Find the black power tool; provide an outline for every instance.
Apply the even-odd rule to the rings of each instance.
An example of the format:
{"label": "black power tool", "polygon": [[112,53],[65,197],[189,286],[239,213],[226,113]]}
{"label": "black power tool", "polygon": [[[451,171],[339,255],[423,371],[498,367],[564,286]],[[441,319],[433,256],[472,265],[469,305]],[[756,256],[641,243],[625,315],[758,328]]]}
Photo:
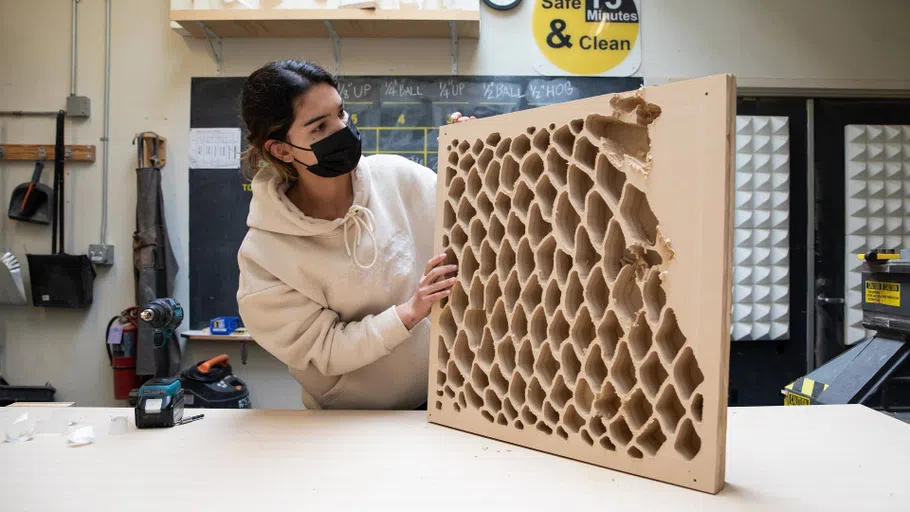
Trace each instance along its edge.
{"label": "black power tool", "polygon": [[135,411],[135,421],[137,428],[150,428],[171,427],[182,421],[184,409],[184,393],[179,379],[167,376],[168,362],[167,343],[173,333],[183,320],[184,314],[182,306],[171,298],[152,299],[139,313],[139,318],[153,328],[153,338],[155,361],[155,376],[141,386],[138,392],[138,401]]}

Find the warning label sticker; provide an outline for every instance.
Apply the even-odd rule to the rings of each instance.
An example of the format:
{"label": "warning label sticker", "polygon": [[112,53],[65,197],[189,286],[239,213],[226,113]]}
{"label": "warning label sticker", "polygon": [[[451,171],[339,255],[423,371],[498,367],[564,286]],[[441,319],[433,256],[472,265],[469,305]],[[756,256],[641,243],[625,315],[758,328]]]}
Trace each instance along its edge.
{"label": "warning label sticker", "polygon": [[865,297],[864,302],[872,304],[878,304],[897,307],[900,307],[900,283],[896,283],[872,281],[866,281],[865,286]]}
{"label": "warning label sticker", "polygon": [[789,406],[799,406],[810,405],[812,401],[808,398],[794,393],[787,393],[785,396],[785,400],[784,405]]}

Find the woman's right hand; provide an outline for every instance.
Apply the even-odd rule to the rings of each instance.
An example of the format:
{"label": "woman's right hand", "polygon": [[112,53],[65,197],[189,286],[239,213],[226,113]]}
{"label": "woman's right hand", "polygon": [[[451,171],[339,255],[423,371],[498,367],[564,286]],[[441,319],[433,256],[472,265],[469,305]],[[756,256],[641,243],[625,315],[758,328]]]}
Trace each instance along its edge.
{"label": "woman's right hand", "polygon": [[428,316],[434,303],[438,302],[449,295],[457,279],[453,276],[448,278],[448,274],[454,274],[457,269],[457,265],[439,266],[446,258],[446,254],[440,254],[429,260],[425,271],[418,285],[418,289],[409,301],[396,307],[396,311],[399,317],[408,330],[412,329],[422,320]]}

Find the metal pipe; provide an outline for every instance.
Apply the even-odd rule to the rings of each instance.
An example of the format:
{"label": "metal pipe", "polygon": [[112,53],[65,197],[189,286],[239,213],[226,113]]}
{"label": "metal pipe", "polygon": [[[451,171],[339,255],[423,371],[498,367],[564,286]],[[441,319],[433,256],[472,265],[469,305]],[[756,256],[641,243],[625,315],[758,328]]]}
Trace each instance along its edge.
{"label": "metal pipe", "polygon": [[76,96],[76,84],[77,62],[77,35],[78,31],[77,16],[78,11],[77,7],[80,0],[72,0],[72,42],[71,47],[72,51],[71,60],[71,96]]}
{"label": "metal pipe", "polygon": [[106,53],[105,62],[104,107],[104,121],[102,143],[103,143],[102,152],[103,179],[102,188],[102,214],[101,233],[100,244],[106,244],[108,198],[109,146],[110,124],[110,89],[111,67],[111,30],[112,25],[111,12],[112,0],[106,0],[106,38],[105,49]]}
{"label": "metal pipe", "polygon": [[10,116],[23,117],[35,116],[36,117],[56,117],[58,111],[0,111],[0,116],[6,117]]}
{"label": "metal pipe", "polygon": [[807,125],[806,152],[807,175],[806,179],[807,191],[806,262],[807,273],[806,278],[807,289],[806,298],[806,373],[812,372],[816,367],[816,352],[817,342],[816,338],[824,332],[819,330],[817,324],[820,318],[817,309],[816,296],[821,295],[816,289],[815,262],[815,237],[816,233],[815,196],[815,151],[814,130],[815,124],[814,117],[815,109],[814,100],[811,98],[806,100]]}

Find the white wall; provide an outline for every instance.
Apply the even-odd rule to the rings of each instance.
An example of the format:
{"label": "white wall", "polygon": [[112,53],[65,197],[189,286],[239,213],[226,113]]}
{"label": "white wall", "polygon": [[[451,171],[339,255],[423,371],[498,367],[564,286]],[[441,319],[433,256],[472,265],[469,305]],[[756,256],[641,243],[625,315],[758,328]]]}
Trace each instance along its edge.
{"label": "white wall", "polygon": [[[215,66],[204,40],[185,39],[169,29],[167,0],[115,0],[114,5],[111,111],[109,242],[116,246],[116,265],[99,269],[93,308],[86,312],[0,306],[0,361],[4,377],[18,384],[39,384],[49,381],[58,388],[57,398],[85,405],[119,405],[112,397],[111,377],[101,335],[108,319],[133,301],[131,246],[135,207],[135,148],[130,144],[136,131],[153,130],[169,138],[168,164],[163,171],[167,219],[181,268],[175,296],[188,305],[188,208],[187,143],[190,77],[215,75]],[[910,16],[910,4],[899,0],[864,2],[861,10],[855,1],[643,0],[643,63],[638,73],[650,83],[723,72],[736,73],[740,85],[786,87],[910,88],[910,33],[901,26]],[[70,2],[66,0],[0,0],[0,110],[62,108],[69,92]],[[78,93],[92,98],[92,117],[89,121],[67,120],[67,143],[97,144],[99,160],[93,165],[68,165],[68,252],[84,252],[89,244],[99,242],[101,201],[101,146],[103,99],[104,0],[82,0],[80,4]],[[534,1],[526,0],[516,12],[495,13],[484,7],[480,42],[461,41],[459,71],[466,74],[533,74],[529,21]],[[347,40],[342,43],[342,72],[348,74],[449,74],[449,41]],[[299,407],[299,389],[280,364],[257,347],[250,347],[250,365],[240,366],[239,346],[210,342],[189,347],[188,363],[225,351],[230,354],[237,374],[251,385],[255,405],[262,407]],[[243,76],[270,59],[304,56],[331,65],[332,52],[329,40],[237,40],[224,40],[224,75]],[[0,218],[0,248],[12,251],[24,261],[26,252],[49,252],[50,229],[10,221]],[[0,118],[0,140],[4,143],[53,143],[54,120]],[[0,203],[5,208],[12,187],[29,179],[32,165],[24,163],[0,163]]]}

